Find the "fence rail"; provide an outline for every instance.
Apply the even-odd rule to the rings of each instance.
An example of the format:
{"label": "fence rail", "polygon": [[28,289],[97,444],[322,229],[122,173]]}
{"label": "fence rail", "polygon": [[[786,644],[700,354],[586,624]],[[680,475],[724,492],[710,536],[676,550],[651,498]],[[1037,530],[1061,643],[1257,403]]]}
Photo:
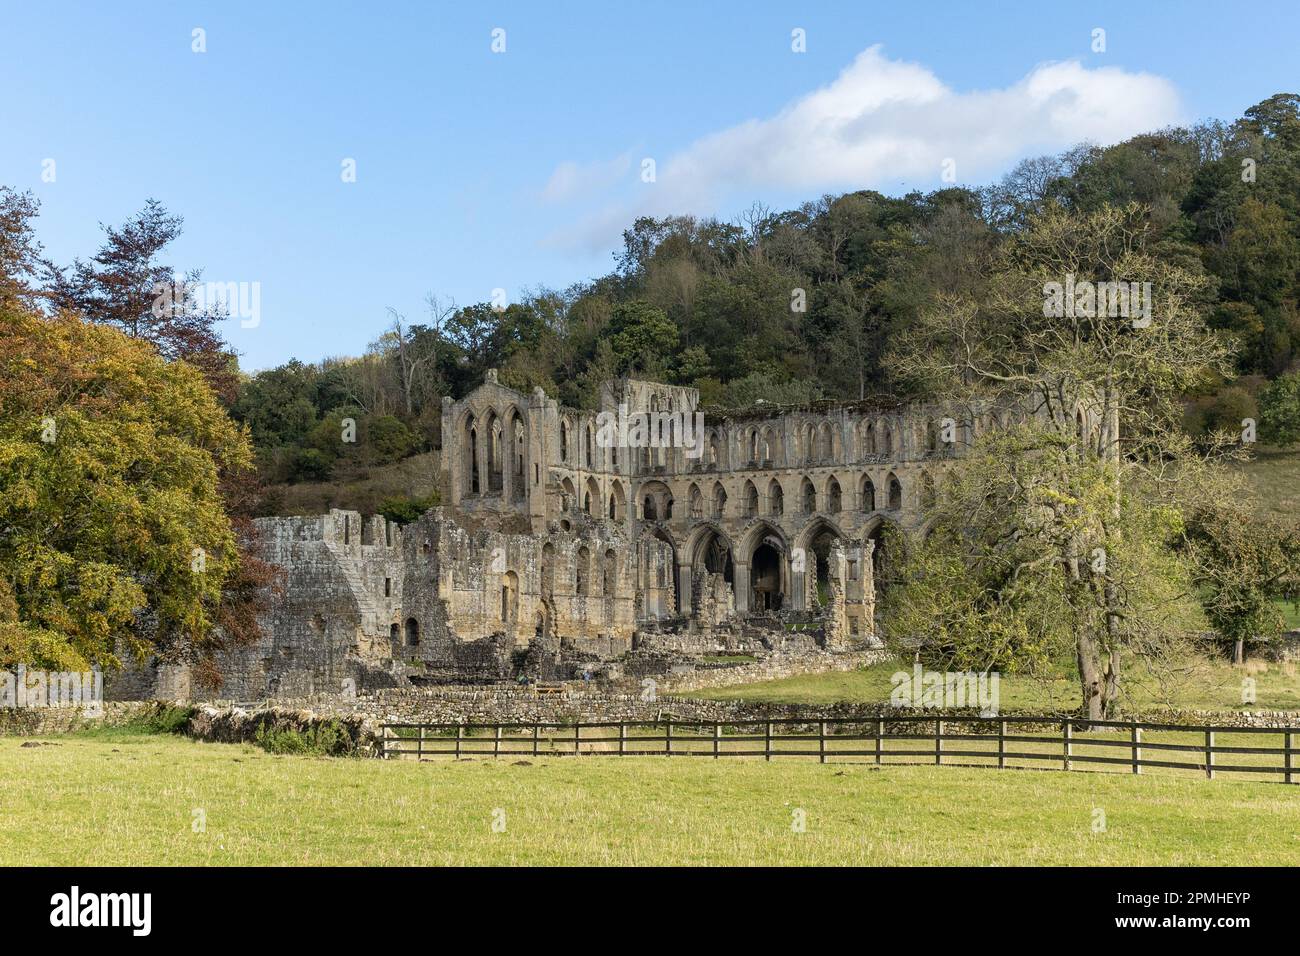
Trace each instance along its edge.
{"label": "fence rail", "polygon": [[[1151,769],[1196,771],[1211,779],[1218,773],[1282,774],[1285,784],[1300,782],[1300,750],[1296,746],[1300,727],[1273,728],[1181,725],[1164,723],[1040,717],[952,717],[895,716],[872,718],[723,720],[596,721],[566,724],[541,722],[481,723],[389,723],[381,726],[383,758],[547,756],[571,755],[749,757],[815,757],[821,762],[868,758],[875,764],[926,762],[940,765],[1058,768],[1069,771],[1077,765],[1094,764],[1100,769],[1123,767],[1135,775]],[[1261,735],[1281,738],[1281,746],[1252,746]],[[1228,764],[1217,758],[1230,755],[1244,759]],[[1043,727],[1059,727],[1059,733],[1048,733]]]}

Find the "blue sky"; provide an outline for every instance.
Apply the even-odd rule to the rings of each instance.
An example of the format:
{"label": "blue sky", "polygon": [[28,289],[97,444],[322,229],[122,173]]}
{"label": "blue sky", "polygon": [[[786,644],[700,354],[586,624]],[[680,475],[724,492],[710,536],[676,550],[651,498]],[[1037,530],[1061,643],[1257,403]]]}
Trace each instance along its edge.
{"label": "blue sky", "polygon": [[[756,199],[781,209],[825,193],[870,187],[889,193],[942,187],[946,159],[960,184],[987,183],[1024,156],[1054,151],[1082,138],[1111,141],[1171,122],[1234,117],[1269,94],[1296,90],[1300,4],[1131,3],[577,3],[50,3],[0,4],[0,184],[34,192],[43,205],[37,230],[49,254],[62,263],[97,249],[100,222],[120,223],[153,196],[187,220],[171,264],[203,268],[208,281],[260,283],[260,323],[224,329],[246,369],[359,352],[384,328],[388,306],[418,322],[428,292],[465,304],[542,285],[560,287],[610,270],[620,231],[638,213],[686,212],[732,218]],[[206,53],[192,52],[194,28],[205,30]],[[343,160],[356,161],[356,182],[342,182]],[[805,30],[806,53],[791,50],[794,29]],[[1094,28],[1105,29],[1105,52],[1092,51]],[[496,28],[505,30],[505,52],[491,50]],[[646,158],[656,163],[653,183],[641,177]],[[41,177],[53,158],[54,182]]]}

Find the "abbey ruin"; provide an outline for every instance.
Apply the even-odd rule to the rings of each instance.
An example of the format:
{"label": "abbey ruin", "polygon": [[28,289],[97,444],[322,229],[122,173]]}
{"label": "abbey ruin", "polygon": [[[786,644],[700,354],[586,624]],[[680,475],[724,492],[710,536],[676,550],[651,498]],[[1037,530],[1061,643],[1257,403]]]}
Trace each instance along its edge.
{"label": "abbey ruin", "polygon": [[[850,650],[875,643],[877,588],[889,566],[888,528],[909,536],[924,532],[926,506],[940,471],[981,429],[1006,425],[1015,412],[984,410],[962,414],[926,405],[827,402],[704,413],[694,389],[626,379],[605,383],[598,413],[563,407],[538,388],[530,396],[501,385],[493,372],[462,400],[443,399],[440,505],[407,526],[338,509],[322,516],[259,519],[266,558],[286,570],[285,587],[264,621],[264,638],[221,659],[227,697],[295,696],[430,683],[566,678],[635,668],[658,656]],[[162,669],[156,694],[188,697],[183,671]]]}

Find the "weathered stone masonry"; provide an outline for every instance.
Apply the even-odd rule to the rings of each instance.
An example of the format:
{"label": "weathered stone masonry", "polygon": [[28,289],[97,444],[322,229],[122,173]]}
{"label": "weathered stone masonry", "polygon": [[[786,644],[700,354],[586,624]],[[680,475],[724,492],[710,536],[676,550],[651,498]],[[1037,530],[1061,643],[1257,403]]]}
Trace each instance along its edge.
{"label": "weathered stone masonry", "polygon": [[[705,415],[697,435],[698,393],[692,389],[624,379],[604,384],[600,414],[562,407],[538,388],[529,396],[504,386],[491,371],[483,385],[459,401],[443,400],[440,486],[445,504],[406,526],[338,509],[322,516],[261,519],[258,524],[266,558],[286,570],[284,590],[264,620],[264,639],[220,659],[226,698],[300,697],[436,683],[496,681],[523,674],[562,679],[619,658],[637,672],[636,655],[850,650],[874,642],[877,580],[888,561],[885,529],[924,534],[926,506],[938,475],[978,432],[1025,417],[1019,408],[958,409],[865,402],[762,407]],[[121,678],[109,692],[121,696],[188,696],[184,667]],[[652,422],[650,443],[606,442],[602,424],[621,412]],[[1081,407],[1079,427],[1096,427]]]}

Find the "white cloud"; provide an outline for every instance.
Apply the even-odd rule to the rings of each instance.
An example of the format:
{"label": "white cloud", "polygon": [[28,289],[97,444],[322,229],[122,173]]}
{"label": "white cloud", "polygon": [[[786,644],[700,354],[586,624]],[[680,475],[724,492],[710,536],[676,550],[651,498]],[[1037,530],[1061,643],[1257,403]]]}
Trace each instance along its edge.
{"label": "white cloud", "polygon": [[821,190],[879,188],[902,181],[939,186],[943,161],[953,159],[958,182],[981,182],[999,173],[1024,156],[1059,150],[1086,139],[1104,145],[1182,120],[1182,107],[1175,87],[1161,76],[1113,67],[1087,68],[1078,61],[1043,63],[1007,88],[959,93],[948,87],[926,66],[889,59],[875,46],[863,51],[833,82],[800,98],[770,118],[751,120],[699,139],[659,164],[656,184],[641,187],[640,197],[627,198],[626,153],[616,175],[611,164],[562,164],[552,176],[546,192],[554,197],[590,196],[601,181],[606,184],[606,201],[601,212],[551,237],[552,244],[589,243],[606,246],[637,214],[712,213],[730,193],[750,200],[763,190],[792,190],[812,195]]}
{"label": "white cloud", "polygon": [[567,201],[595,191],[611,187],[626,174],[631,164],[631,153],[625,153],[611,160],[582,164],[572,161],[562,162],[556,167],[541,194],[542,201],[550,203]]}

